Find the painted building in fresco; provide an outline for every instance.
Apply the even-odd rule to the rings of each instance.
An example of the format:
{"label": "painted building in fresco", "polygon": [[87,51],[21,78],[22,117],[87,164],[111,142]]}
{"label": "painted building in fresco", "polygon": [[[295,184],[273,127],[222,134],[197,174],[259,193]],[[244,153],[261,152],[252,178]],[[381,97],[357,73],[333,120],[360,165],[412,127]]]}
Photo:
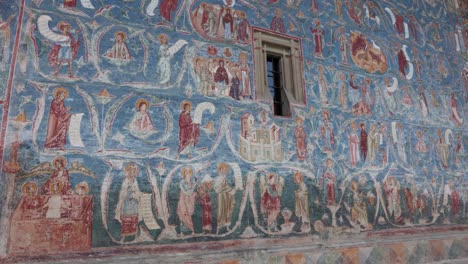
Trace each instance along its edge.
{"label": "painted building in fresco", "polygon": [[[0,80],[2,173],[0,179],[0,257],[86,252],[97,248],[188,243],[199,245],[213,241],[277,238],[313,237],[319,239],[344,236],[358,239],[385,231],[389,236],[403,230],[410,232],[430,228],[467,230],[468,175],[465,149],[467,145],[468,53],[467,2],[454,0],[446,1],[410,0],[399,1],[371,0],[328,1],[184,0],[78,1],[0,0]],[[304,73],[301,83],[305,84],[304,103],[290,99],[290,116],[277,116],[273,109],[273,94],[262,95],[254,80],[262,73],[254,61],[254,28],[300,40],[301,51],[298,58]]]}

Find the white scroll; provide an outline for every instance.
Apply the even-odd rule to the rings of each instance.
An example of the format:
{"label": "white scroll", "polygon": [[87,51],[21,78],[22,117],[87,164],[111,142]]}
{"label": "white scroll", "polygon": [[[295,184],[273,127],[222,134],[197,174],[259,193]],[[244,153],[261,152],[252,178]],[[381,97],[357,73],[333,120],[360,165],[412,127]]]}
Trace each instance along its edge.
{"label": "white scroll", "polygon": [[408,39],[409,37],[409,33],[408,24],[406,23],[404,23],[404,29],[405,35],[405,39]]}
{"label": "white scroll", "polygon": [[408,80],[412,79],[414,72],[414,67],[408,54],[406,50],[409,47],[406,45],[402,45],[402,49],[406,59],[408,62],[409,70],[407,75],[406,73],[406,77]]}
{"label": "white scroll", "polygon": [[393,93],[397,91],[398,87],[398,79],[395,77],[391,78],[393,79],[393,84],[391,86],[387,86],[386,88],[389,93]]}
{"label": "white scroll", "polygon": [[243,187],[242,174],[241,170],[238,164],[236,163],[228,163],[231,167],[233,169],[235,182],[235,189],[238,190],[243,190]]}
{"label": "white scroll", "polygon": [[146,13],[150,16],[154,16],[155,14],[154,15],[154,10],[156,9],[159,4],[159,0],[151,0],[151,1],[147,7],[146,9]]}
{"label": "white scroll", "polygon": [[447,145],[451,145],[451,144],[450,140],[453,134],[452,130],[448,129],[445,132],[445,142]]}
{"label": "white scroll", "polygon": [[69,40],[69,37],[64,35],[58,34],[54,32],[50,29],[48,23],[53,20],[52,19],[52,18],[46,15],[41,15],[38,19],[37,21],[39,33],[46,38],[55,42],[65,42]]}
{"label": "white scroll", "polygon": [[392,132],[393,141],[394,143],[398,143],[398,140],[396,128],[396,122],[392,122],[391,124]]}
{"label": "white scroll", "polygon": [[95,9],[95,8],[90,1],[91,0],[81,0],[81,4],[84,8],[91,9]]}
{"label": "white scroll", "polygon": [[213,103],[209,102],[203,102],[199,104],[196,106],[194,113],[193,123],[200,124],[201,124],[201,121],[203,114],[204,111],[207,110],[212,114],[215,112],[215,107]]}
{"label": "white scroll", "polygon": [[184,45],[188,44],[188,42],[184,40],[179,40],[169,48],[168,51],[171,55],[173,55],[179,51]]}
{"label": "white scroll", "polygon": [[144,222],[146,227],[151,230],[160,229],[160,227],[156,221],[155,217],[154,217],[151,205],[152,195],[151,193],[142,193],[140,197],[139,215],[141,216]]}
{"label": "white scroll", "polygon": [[84,145],[82,141],[80,131],[81,125],[81,121],[84,114],[82,113],[78,113],[80,114],[72,114],[70,122],[68,132],[69,140],[71,145],[75,147],[84,147]]}

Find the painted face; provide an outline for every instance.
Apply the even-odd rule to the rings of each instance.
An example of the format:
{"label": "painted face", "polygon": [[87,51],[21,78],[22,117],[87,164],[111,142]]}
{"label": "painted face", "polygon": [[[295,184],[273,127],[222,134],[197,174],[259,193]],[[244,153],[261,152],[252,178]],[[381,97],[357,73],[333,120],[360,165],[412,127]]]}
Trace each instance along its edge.
{"label": "painted face", "polygon": [[147,105],[145,104],[141,104],[140,107],[140,111],[145,112],[146,112],[147,109]]}

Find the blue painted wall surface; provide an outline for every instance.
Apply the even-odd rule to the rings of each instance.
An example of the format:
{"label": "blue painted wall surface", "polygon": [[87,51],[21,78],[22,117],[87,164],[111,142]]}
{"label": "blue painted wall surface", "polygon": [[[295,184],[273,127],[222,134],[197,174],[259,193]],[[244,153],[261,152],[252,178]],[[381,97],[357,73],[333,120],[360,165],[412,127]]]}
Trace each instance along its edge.
{"label": "blue painted wall surface", "polygon": [[[188,0],[58,1],[0,1],[0,67],[2,103],[9,106],[4,137],[2,200],[2,228],[11,234],[17,220],[41,224],[51,221],[61,228],[82,208],[72,202],[86,195],[92,198],[91,219],[91,247],[214,241],[230,239],[321,235],[324,239],[332,233],[355,233],[429,226],[447,226],[467,223],[466,124],[468,81],[466,63],[468,37],[463,15],[468,9],[461,1],[294,1],[249,1],[245,0],[205,1]],[[252,26],[301,39],[306,105],[292,105],[292,116],[282,117],[273,115],[271,100],[258,100],[256,93]],[[44,235],[31,231],[29,242],[13,234],[4,246],[7,255],[52,252],[58,249],[37,249],[32,241]],[[62,236],[62,250],[77,250],[73,242],[64,242],[63,231],[49,230]],[[221,79],[220,60],[224,64],[227,80]],[[16,60],[14,74],[8,75],[13,56]],[[275,158],[266,152],[276,150],[281,154]],[[54,193],[62,199],[52,206]],[[53,161],[64,160],[64,170]],[[190,118],[180,114],[191,109]],[[59,121],[53,121],[54,109]],[[20,23],[20,36],[15,33]]]}

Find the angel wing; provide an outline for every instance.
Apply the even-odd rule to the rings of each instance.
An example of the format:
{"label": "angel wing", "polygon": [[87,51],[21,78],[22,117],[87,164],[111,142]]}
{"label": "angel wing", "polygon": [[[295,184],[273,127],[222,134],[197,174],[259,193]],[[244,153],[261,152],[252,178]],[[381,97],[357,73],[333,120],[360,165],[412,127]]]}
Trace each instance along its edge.
{"label": "angel wing", "polygon": [[69,40],[69,37],[65,35],[58,34],[51,30],[48,25],[51,20],[52,22],[52,17],[45,15],[41,15],[38,19],[37,21],[39,33],[46,38],[55,42],[65,42]]}
{"label": "angel wing", "polygon": [[30,170],[26,172],[21,172],[18,174],[18,178],[25,178],[34,177],[40,175],[48,174],[52,174],[54,170],[51,163],[49,162],[44,162],[37,165]]}
{"label": "angel wing", "polygon": [[92,171],[77,161],[71,163],[69,171],[69,174],[80,174],[94,178],[96,178],[96,174]]}

